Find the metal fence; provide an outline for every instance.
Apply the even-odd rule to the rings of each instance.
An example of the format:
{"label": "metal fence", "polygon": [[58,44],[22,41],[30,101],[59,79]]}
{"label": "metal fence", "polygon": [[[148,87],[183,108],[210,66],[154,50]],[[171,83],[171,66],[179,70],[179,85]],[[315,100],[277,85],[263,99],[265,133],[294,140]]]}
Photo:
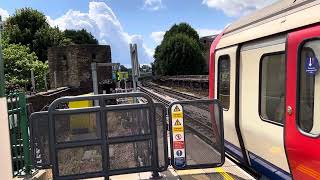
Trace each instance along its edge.
{"label": "metal fence", "polygon": [[[124,94],[117,94],[71,97],[66,97],[55,100],[50,106],[48,111],[44,112],[33,113],[30,118],[30,122],[32,154],[32,161],[35,167],[39,169],[51,167],[53,172],[53,179],[70,179],[100,177],[106,177],[127,173],[135,173],[139,172],[152,171],[156,178],[157,172],[166,170],[168,163],[167,155],[168,156],[166,131],[165,108],[163,105],[155,103],[147,96],[141,93],[128,93]],[[71,104],[77,102],[94,102],[94,104],[89,106],[77,108],[71,108]],[[142,98],[144,103],[132,102],[128,100],[133,98],[138,99]],[[118,100],[128,98],[127,104]]]}
{"label": "metal fence", "polygon": [[26,102],[26,98],[24,93],[12,93],[7,95],[8,117],[10,133],[11,150],[12,156],[13,176],[20,176],[27,175],[31,174],[31,170],[30,149],[29,139],[28,126],[28,122]]}

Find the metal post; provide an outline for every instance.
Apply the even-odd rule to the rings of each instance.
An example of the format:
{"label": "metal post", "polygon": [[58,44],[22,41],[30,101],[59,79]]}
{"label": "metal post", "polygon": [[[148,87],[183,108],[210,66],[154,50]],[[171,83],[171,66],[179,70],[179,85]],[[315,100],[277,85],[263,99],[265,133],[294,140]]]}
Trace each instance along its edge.
{"label": "metal post", "polygon": [[130,53],[131,57],[132,71],[132,75],[133,89],[135,93],[137,88],[136,85],[136,80],[135,75],[136,77],[135,72],[135,55],[134,57],[135,50],[133,45],[131,43],[130,46]]}
{"label": "metal post", "polygon": [[28,121],[26,105],[26,99],[25,94],[21,93],[19,93],[19,98],[20,116],[20,123],[21,133],[22,139],[24,160],[25,172],[28,175],[30,175],[31,171],[31,166],[30,147],[29,141],[28,126]]}
{"label": "metal post", "polygon": [[[98,86],[97,71],[97,64],[98,63],[94,62],[92,64],[91,62],[92,77],[93,85],[93,89],[94,95],[98,95],[99,91],[98,93]],[[99,100],[95,100],[94,102],[94,106],[99,106]]]}
{"label": "metal post", "polygon": [[35,92],[35,87],[36,89],[35,85],[35,81],[34,72],[35,71],[31,70],[31,76],[32,88],[32,92]]}
{"label": "metal post", "polygon": [[2,18],[0,15],[0,97],[5,97],[5,85],[4,70],[4,64],[2,54],[2,47],[1,38],[3,26]]}
{"label": "metal post", "polygon": [[98,82],[97,77],[97,65],[94,61],[94,63],[91,63],[92,77],[93,85],[93,89],[94,95],[97,95],[98,93],[98,84],[97,80]]}

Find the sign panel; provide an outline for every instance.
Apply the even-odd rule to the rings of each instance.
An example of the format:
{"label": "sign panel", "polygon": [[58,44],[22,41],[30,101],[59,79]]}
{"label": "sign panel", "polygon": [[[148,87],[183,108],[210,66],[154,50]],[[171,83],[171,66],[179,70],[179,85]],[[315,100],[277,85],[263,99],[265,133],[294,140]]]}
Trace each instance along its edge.
{"label": "sign panel", "polygon": [[306,73],[310,75],[314,75],[318,72],[319,68],[319,63],[317,58],[315,57],[307,57],[307,60],[305,62],[305,69]]}
{"label": "sign panel", "polygon": [[184,124],[183,115],[183,109],[181,105],[179,104],[175,104],[177,105],[172,106],[171,111],[172,126],[173,138],[173,150],[174,154],[173,155],[175,166],[180,167],[182,167],[181,168],[186,166],[186,159],[185,148],[184,135],[184,131],[183,122]]}

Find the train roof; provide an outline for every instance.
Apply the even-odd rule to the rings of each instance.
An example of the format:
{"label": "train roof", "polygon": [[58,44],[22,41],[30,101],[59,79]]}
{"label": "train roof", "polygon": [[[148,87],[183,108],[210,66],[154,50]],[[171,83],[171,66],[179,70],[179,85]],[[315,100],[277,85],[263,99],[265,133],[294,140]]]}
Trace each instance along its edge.
{"label": "train roof", "polygon": [[256,39],[291,30],[293,29],[320,22],[320,0],[281,0],[269,6],[255,12],[247,16],[242,18],[228,26],[223,35],[217,47],[217,48],[221,48]]}

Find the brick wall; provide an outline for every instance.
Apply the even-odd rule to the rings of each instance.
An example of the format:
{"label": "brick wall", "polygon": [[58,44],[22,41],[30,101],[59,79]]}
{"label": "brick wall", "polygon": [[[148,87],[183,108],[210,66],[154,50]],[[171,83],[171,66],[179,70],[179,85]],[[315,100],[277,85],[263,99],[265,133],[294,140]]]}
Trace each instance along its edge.
{"label": "brick wall", "polygon": [[[92,91],[91,62],[106,63],[111,63],[111,50],[110,46],[106,45],[68,45],[70,46],[51,47],[48,51],[49,75],[49,83],[51,88],[55,88],[54,76],[54,72],[56,72],[56,76],[57,82],[56,87],[66,87],[79,88],[85,91]],[[113,68],[109,67],[98,73],[98,80],[102,81],[106,79],[111,79],[112,75],[112,69]]]}

